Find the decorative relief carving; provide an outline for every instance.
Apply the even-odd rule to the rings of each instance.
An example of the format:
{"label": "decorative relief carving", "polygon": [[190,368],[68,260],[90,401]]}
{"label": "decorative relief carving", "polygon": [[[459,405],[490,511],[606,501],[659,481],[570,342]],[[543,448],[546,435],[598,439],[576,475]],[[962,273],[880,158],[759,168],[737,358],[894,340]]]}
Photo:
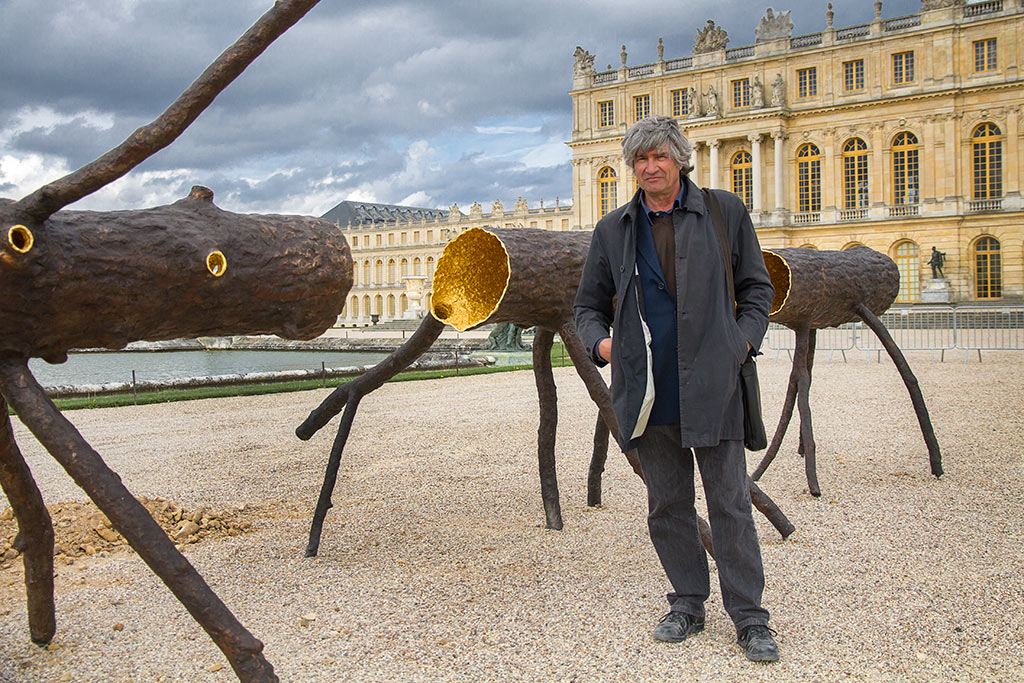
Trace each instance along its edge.
{"label": "decorative relief carving", "polygon": [[499,215],[504,214],[504,210],[503,205],[500,199],[496,199],[492,205],[492,209],[491,213]]}
{"label": "decorative relief carving", "polygon": [[789,38],[792,34],[793,24],[790,18],[790,12],[789,10],[776,14],[772,8],[767,8],[765,14],[761,19],[755,30],[756,43],[785,38]]}
{"label": "decorative relief carving", "polygon": [[693,52],[695,54],[702,54],[725,49],[729,41],[727,33],[723,28],[716,26],[714,20],[708,19],[705,27],[699,30],[695,37],[695,46]]}
{"label": "decorative relief carving", "polygon": [[528,203],[520,195],[514,205],[513,210],[516,213],[526,213],[528,210]]}
{"label": "decorative relief carving", "polygon": [[964,0],[922,0],[922,10],[929,10],[941,9],[964,6]]}
{"label": "decorative relief carving", "polygon": [[589,76],[593,76],[595,72],[593,65],[595,56],[584,50],[581,46],[577,46],[574,53],[574,77]]}

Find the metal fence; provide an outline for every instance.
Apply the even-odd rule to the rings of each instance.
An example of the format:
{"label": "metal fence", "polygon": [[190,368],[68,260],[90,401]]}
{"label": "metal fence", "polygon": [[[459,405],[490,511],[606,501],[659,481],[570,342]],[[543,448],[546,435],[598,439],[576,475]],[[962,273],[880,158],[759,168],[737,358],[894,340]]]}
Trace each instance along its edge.
{"label": "metal fence", "polygon": [[[963,306],[959,307],[921,307],[891,308],[879,317],[899,347],[904,350],[926,350],[943,360],[946,350],[963,350],[965,362],[970,352],[975,351],[981,361],[981,350],[1024,350],[1024,306]],[[829,362],[837,351],[846,359],[846,351],[858,350],[880,358],[884,347],[871,329],[862,322],[854,322],[835,327],[816,330],[816,353],[829,352]],[[778,353],[791,352],[795,349],[795,334],[788,328],[771,322],[763,346]]]}

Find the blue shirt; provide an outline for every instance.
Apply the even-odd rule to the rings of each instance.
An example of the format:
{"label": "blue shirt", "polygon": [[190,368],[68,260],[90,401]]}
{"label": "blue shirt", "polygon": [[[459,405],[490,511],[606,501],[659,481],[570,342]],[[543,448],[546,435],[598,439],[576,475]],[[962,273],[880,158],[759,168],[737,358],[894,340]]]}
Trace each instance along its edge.
{"label": "blue shirt", "polygon": [[642,294],[643,315],[651,334],[652,373],[654,380],[655,398],[648,424],[658,425],[678,423],[680,419],[679,380],[677,346],[677,322],[675,292],[670,292],[667,287],[653,239],[652,228],[653,219],[662,215],[669,215],[683,207],[686,197],[686,183],[684,182],[670,212],[652,212],[646,204],[642,192],[640,199],[642,211],[637,226],[636,264],[639,275]]}

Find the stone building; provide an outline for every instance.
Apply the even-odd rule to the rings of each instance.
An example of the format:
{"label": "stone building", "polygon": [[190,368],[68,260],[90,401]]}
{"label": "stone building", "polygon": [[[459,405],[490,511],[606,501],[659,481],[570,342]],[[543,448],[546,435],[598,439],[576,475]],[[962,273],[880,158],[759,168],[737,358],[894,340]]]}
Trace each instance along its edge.
{"label": "stone building", "polygon": [[489,213],[484,213],[480,204],[474,203],[466,215],[454,203],[448,211],[442,210],[348,201],[342,202],[322,216],[338,225],[344,231],[352,250],[354,266],[354,284],[338,323],[342,325],[370,325],[375,315],[378,322],[419,318],[429,307],[435,265],[445,245],[451,238],[472,227],[493,228],[533,228],[564,231],[569,230],[573,215],[572,205],[563,205],[557,199],[554,206],[531,208],[521,196],[509,212],[498,199],[494,202]]}
{"label": "stone building", "polygon": [[[1024,296],[1024,214],[1021,200],[1024,85],[1024,11],[1021,0],[992,0],[967,4],[959,0],[924,0],[918,14],[882,19],[882,2],[875,2],[875,19],[869,23],[836,29],[830,4],[822,32],[793,37],[789,13],[768,10],[755,30],[755,43],[731,48],[725,30],[708,20],[689,56],[667,59],[660,39],[657,62],[630,67],[623,45],[618,67],[596,72],[592,54],[577,47],[572,91],[573,127],[571,141],[575,223],[588,230],[606,212],[630,199],[636,187],[631,167],[621,156],[622,135],[637,119],[656,114],[676,116],[695,149],[693,178],[698,185],[728,189],[744,198],[764,249],[797,246],[838,250],[862,244],[889,255],[902,272],[898,301],[1019,302]],[[933,247],[945,254],[944,279],[933,280],[929,262]]]}

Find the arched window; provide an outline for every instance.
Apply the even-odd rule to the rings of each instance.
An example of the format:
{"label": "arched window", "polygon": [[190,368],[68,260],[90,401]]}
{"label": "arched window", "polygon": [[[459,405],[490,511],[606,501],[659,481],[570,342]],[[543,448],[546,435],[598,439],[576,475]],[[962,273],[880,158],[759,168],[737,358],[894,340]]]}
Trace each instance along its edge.
{"label": "arched window", "polygon": [[434,274],[434,270],[435,262],[433,256],[428,256],[426,262],[426,276],[428,280],[432,280]]}
{"label": "arched window", "polygon": [[617,204],[617,177],[615,171],[609,167],[605,167],[600,170],[598,177],[600,205],[599,214],[601,218],[615,208]]}
{"label": "arched window", "polygon": [[861,138],[852,138],[845,143],[843,149],[844,208],[848,210],[853,209],[867,208],[869,204],[868,189],[868,156],[866,143]]}
{"label": "arched window", "polygon": [[908,240],[897,244],[895,250],[895,261],[900,274],[899,289],[896,301],[900,303],[917,302],[920,298],[920,264],[919,249],[917,244]]}
{"label": "arched window", "polygon": [[1002,197],[1002,137],[1000,129],[992,123],[983,123],[975,128],[972,137],[973,194],[972,198],[976,200],[989,199],[996,199]]}
{"label": "arched window", "polygon": [[362,302],[362,307],[363,315],[367,317],[371,314],[371,301],[369,295],[364,295]]}
{"label": "arched window", "polygon": [[400,274],[402,278],[408,277],[408,269],[409,265],[408,260],[409,259],[403,258],[400,263]]}
{"label": "arched window", "polygon": [[374,297],[374,311],[378,316],[382,314],[383,306],[383,297],[379,294]]}
{"label": "arched window", "polygon": [[384,283],[383,274],[383,261],[380,259],[378,259],[375,264],[374,284],[379,285]]}
{"label": "arched window", "polygon": [[422,276],[422,263],[420,257],[415,257],[413,261],[413,276]]}
{"label": "arched window", "polygon": [[359,318],[359,302],[358,297],[352,295],[349,306],[350,311],[350,318]]}
{"label": "arched window", "polygon": [[856,247],[865,246],[862,242],[852,241],[844,245],[840,250],[847,250]]}
{"label": "arched window", "polygon": [[750,152],[741,150],[733,155],[731,162],[732,178],[732,192],[737,195],[742,199],[748,210],[752,210],[752,158]]}
{"label": "arched window", "polygon": [[387,300],[388,310],[387,314],[389,318],[395,318],[395,307],[396,303],[395,298],[393,294],[389,294]]}
{"label": "arched window", "polygon": [[985,236],[975,242],[973,250],[973,261],[975,285],[975,294],[977,299],[995,299],[1001,297],[1001,266],[1000,243],[994,237]]}
{"label": "arched window", "polygon": [[821,159],[819,149],[813,144],[805,144],[799,148],[797,153],[798,163],[798,211],[802,213],[809,212],[816,212],[821,210]]}
{"label": "arched window", "polygon": [[357,285],[359,282],[358,274],[359,274],[359,261],[353,261],[353,285]]}
{"label": "arched window", "polygon": [[394,284],[396,281],[396,263],[394,259],[389,259],[388,264],[388,284]]}
{"label": "arched window", "polygon": [[915,205],[919,203],[919,160],[918,141],[915,135],[909,132],[901,132],[893,139],[892,152],[893,205]]}
{"label": "arched window", "polygon": [[813,244],[807,243],[800,245],[800,248],[804,248],[813,250],[817,250],[817,246]]}
{"label": "arched window", "polygon": [[399,301],[399,315],[403,317],[408,309],[408,298],[406,294],[401,294]]}
{"label": "arched window", "polygon": [[363,285],[369,285],[371,281],[371,265],[369,260],[365,260],[363,263]]}

